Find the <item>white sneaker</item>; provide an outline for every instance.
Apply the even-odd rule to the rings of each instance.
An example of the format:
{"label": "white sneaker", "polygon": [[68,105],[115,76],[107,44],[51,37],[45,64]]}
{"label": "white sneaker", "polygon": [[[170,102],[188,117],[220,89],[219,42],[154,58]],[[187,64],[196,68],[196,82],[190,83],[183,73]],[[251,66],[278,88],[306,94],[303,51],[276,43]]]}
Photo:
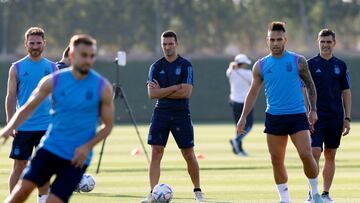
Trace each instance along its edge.
{"label": "white sneaker", "polygon": [[313,198],[312,202],[315,203],[323,203],[323,200],[322,200],[320,195],[318,193],[314,195]]}
{"label": "white sneaker", "polygon": [[147,195],[145,199],[142,200],[141,203],[151,203],[155,202],[154,198],[153,198],[151,193]]}
{"label": "white sneaker", "polygon": [[194,191],[195,199],[197,202],[205,202],[206,201],[204,195],[205,194],[200,191],[196,191],[195,193]]}
{"label": "white sneaker", "polygon": [[322,194],[321,196],[321,200],[322,199],[324,203],[335,203],[331,197],[327,194],[328,195]]}
{"label": "white sneaker", "polygon": [[312,203],[313,201],[311,200],[313,200],[310,192],[309,191],[308,198],[304,203]]}

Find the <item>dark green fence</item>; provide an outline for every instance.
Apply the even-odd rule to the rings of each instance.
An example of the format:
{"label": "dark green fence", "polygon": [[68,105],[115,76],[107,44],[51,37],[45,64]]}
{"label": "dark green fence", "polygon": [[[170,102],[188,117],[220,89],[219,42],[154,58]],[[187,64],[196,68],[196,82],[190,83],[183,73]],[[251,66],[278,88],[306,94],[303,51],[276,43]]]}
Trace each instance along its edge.
{"label": "dark green fence", "polygon": [[[200,60],[191,60],[194,67],[194,88],[190,104],[194,122],[224,122],[232,120],[230,108],[228,104],[229,85],[225,74],[228,64],[228,59],[204,59]],[[148,100],[147,93],[146,82],[149,66],[153,61],[130,61],[126,67],[121,67],[119,71],[120,73],[120,81],[125,91],[129,103],[138,122],[149,122],[155,101]],[[352,80],[353,107],[352,114],[354,119],[360,119],[360,94],[356,90],[360,85],[360,69],[356,66],[360,66],[360,58],[350,58],[345,58],[349,68]],[[0,122],[4,124],[5,120],[4,100],[5,100],[8,70],[10,63],[2,62],[0,70]],[[95,69],[106,77],[112,82],[115,82],[116,76],[116,64],[107,62],[96,62]],[[129,122],[129,118],[128,114],[125,110],[125,106],[122,100],[118,99],[116,102],[116,114],[118,122]],[[265,100],[263,90],[259,96],[258,101],[255,107],[255,119],[260,121],[264,118]]]}

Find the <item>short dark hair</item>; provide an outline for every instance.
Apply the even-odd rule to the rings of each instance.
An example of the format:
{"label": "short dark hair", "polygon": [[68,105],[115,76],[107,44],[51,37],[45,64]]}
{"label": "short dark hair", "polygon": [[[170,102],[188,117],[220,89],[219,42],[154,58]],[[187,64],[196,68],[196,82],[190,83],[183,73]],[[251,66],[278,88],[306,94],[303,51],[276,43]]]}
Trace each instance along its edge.
{"label": "short dark hair", "polygon": [[96,40],[90,36],[88,35],[82,34],[78,34],[80,35],[74,35],[70,40],[69,47],[73,48],[81,44],[87,45],[90,46],[96,45]]}
{"label": "short dark hair", "polygon": [[177,41],[177,36],[175,32],[171,30],[166,30],[168,31],[165,31],[160,35],[164,38],[169,38],[173,37],[175,40],[176,43]]}
{"label": "short dark hair", "polygon": [[64,58],[68,58],[69,56],[70,47],[68,45],[65,50],[64,49],[62,57]]}
{"label": "short dark hair", "polygon": [[332,37],[335,42],[335,32],[330,29],[326,28],[324,29],[323,29],[319,32],[318,37],[318,38],[321,37],[332,36]]}
{"label": "short dark hair", "polygon": [[25,37],[25,41],[27,41],[29,36],[35,35],[37,36],[41,36],[43,40],[44,38],[45,40],[45,32],[42,28],[38,27],[31,27],[25,32],[24,39]]}
{"label": "short dark hair", "polygon": [[285,29],[285,24],[287,23],[279,21],[278,21],[274,21],[270,23],[268,29],[268,31],[279,31],[286,32]]}

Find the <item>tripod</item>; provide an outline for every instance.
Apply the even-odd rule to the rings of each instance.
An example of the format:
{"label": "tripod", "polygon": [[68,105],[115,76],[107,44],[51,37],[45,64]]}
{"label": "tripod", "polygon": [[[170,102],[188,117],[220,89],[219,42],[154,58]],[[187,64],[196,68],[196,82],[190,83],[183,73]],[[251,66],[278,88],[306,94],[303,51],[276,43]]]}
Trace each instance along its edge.
{"label": "tripod", "polygon": [[[134,127],[141,145],[145,155],[148,162],[149,163],[150,162],[148,154],[142,139],[140,135],[134,115],[133,115],[131,107],[130,107],[126,96],[123,88],[121,84],[120,85],[119,72],[120,67],[118,64],[116,68],[116,83],[113,83],[113,100],[116,101],[116,99],[120,98],[124,102],[126,110],[128,113],[131,121]],[[100,167],[103,154],[106,141],[106,137],[103,141],[101,149],[98,163],[96,172],[98,175]]]}

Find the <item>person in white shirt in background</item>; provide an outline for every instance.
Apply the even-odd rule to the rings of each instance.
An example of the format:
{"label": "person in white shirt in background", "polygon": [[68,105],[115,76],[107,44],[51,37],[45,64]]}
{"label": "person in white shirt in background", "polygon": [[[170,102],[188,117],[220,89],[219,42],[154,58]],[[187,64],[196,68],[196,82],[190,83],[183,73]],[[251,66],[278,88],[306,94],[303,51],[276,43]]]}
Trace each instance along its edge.
{"label": "person in white shirt in background", "polygon": [[[233,114],[233,118],[236,125],[241,115],[244,106],[244,102],[252,81],[252,71],[247,67],[251,64],[251,60],[244,54],[239,54],[235,57],[234,61],[230,62],[229,66],[226,72],[226,76],[228,77],[230,85],[230,105],[232,109]],[[246,156],[248,155],[243,148],[243,138],[248,134],[252,127],[253,123],[253,111],[251,111],[247,118],[245,129],[246,133],[238,134],[235,129],[236,134],[234,138],[229,141],[232,147],[234,153],[239,156]]]}

